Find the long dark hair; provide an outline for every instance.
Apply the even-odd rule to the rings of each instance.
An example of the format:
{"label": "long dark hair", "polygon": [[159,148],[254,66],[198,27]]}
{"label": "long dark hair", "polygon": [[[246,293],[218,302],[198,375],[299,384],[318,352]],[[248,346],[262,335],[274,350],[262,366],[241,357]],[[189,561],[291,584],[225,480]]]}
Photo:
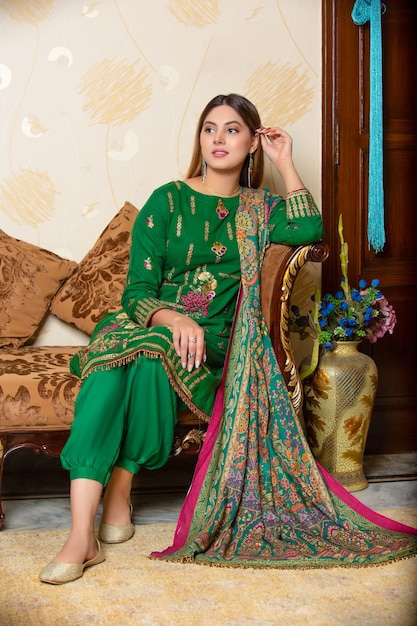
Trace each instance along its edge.
{"label": "long dark hair", "polygon": [[[198,176],[202,175],[202,155],[200,143],[200,135],[204,122],[211,110],[222,105],[227,105],[233,108],[241,117],[249,128],[252,137],[256,130],[261,126],[261,122],[259,114],[255,106],[247,99],[239,94],[232,94],[226,95],[218,95],[210,101],[202,112],[200,116],[196,131],[194,146],[191,162],[187,174],[187,178]],[[263,151],[259,146],[252,155],[253,159],[253,166],[251,174],[251,187],[258,188],[261,184],[263,175],[264,161]],[[240,178],[240,185],[248,187],[248,176],[249,154],[243,163]]]}

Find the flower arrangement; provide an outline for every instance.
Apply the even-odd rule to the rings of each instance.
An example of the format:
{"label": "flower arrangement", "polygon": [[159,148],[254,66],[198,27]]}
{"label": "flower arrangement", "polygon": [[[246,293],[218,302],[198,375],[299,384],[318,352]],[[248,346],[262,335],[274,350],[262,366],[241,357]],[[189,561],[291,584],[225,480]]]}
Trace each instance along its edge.
{"label": "flower arrangement", "polygon": [[348,244],[344,241],[342,216],[340,215],[338,229],[341,246],[340,256],[342,277],[340,285],[341,289],[334,294],[325,294],[322,299],[318,289],[313,297],[314,305],[313,310],[306,315],[300,315],[298,307],[292,306],[290,324],[291,330],[299,333],[301,339],[311,336],[315,339],[316,349],[318,344],[325,351],[333,349],[336,343],[340,341],[360,341],[366,338],[373,344],[387,332],[392,334],[396,323],[396,315],[394,310],[382,293],[379,288],[380,281],[376,278],[368,285],[365,280],[361,279],[357,288],[350,288],[347,272],[348,266]]}

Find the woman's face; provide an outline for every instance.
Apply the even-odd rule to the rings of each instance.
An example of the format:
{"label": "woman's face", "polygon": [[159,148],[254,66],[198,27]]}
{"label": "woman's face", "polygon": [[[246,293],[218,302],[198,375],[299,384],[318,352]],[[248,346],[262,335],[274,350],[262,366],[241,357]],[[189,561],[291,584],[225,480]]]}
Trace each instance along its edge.
{"label": "woman's face", "polygon": [[209,112],[203,124],[200,136],[200,142],[202,155],[208,167],[214,170],[227,172],[235,170],[240,173],[243,163],[249,152],[255,149],[259,139],[257,135],[252,136],[249,128],[239,114],[231,107],[227,105],[220,105]]}

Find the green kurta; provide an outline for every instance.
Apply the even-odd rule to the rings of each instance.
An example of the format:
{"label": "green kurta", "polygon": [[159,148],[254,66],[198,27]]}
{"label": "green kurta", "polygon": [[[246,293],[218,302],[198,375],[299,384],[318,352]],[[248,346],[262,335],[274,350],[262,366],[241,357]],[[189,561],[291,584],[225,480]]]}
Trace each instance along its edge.
{"label": "green kurta", "polygon": [[[205,421],[209,420],[228,344],[241,278],[238,246],[239,226],[235,219],[241,196],[225,199],[198,193],[182,182],[171,182],[155,190],[136,218],[132,233],[131,255],[126,287],[122,295],[122,311],[107,314],[97,326],[88,346],[75,355],[71,364],[73,372],[83,379],[96,369],[111,367],[127,363],[141,354],[161,359],[173,387],[185,404]],[[271,242],[297,245],[321,239],[322,233],[321,217],[312,197],[306,189],[288,195],[287,200],[265,191],[265,201],[269,215],[269,238]],[[148,327],[152,315],[161,308],[169,308],[185,314],[197,321],[205,330],[207,362],[191,372],[183,368],[173,347],[171,329],[163,326]]]}

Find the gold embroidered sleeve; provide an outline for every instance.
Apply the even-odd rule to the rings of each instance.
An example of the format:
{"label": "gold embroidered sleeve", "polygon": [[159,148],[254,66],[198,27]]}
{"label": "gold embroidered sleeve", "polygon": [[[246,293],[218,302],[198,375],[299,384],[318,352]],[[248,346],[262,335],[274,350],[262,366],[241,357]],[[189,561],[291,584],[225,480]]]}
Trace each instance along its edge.
{"label": "gold embroidered sleeve", "polygon": [[148,326],[151,318],[157,311],[163,308],[166,308],[158,299],[154,298],[145,298],[136,302],[134,306],[130,310],[130,317],[134,319],[134,321],[144,327]]}
{"label": "gold embroidered sleeve", "polygon": [[306,189],[302,189],[288,194],[286,199],[276,196],[272,196],[271,212],[269,220],[270,241],[274,243],[281,243],[289,245],[301,245],[321,240],[323,236],[323,226],[321,214],[310,192]]}
{"label": "gold embroidered sleeve", "polygon": [[286,200],[286,211],[288,220],[298,219],[301,217],[320,216],[320,212],[312,196],[308,190],[304,189],[288,193]]}

